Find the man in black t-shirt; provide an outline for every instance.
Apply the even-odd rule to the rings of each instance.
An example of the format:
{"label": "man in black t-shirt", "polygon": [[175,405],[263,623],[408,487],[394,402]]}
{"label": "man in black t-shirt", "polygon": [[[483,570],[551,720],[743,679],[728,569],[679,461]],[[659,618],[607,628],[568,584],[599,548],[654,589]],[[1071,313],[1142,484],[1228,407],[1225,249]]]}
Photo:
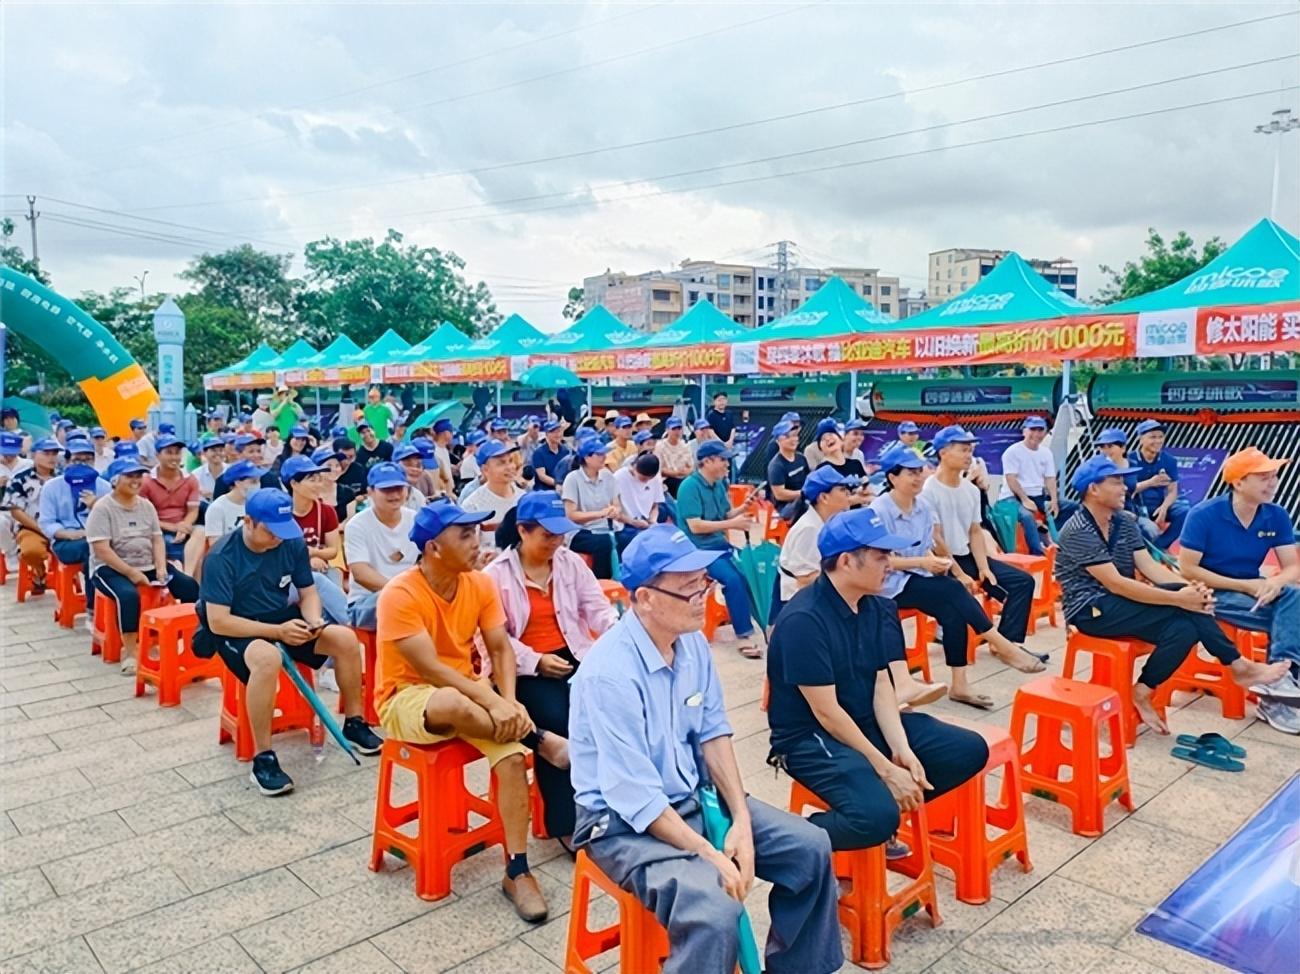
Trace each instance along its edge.
{"label": "man in black t-shirt", "polygon": [[361,443],[356,452],[356,463],[365,470],[375,463],[391,461],[393,453],[393,445],[391,441],[379,439],[374,429],[368,422],[363,421],[357,425],[357,431],[361,437]]}
{"label": "man in black t-shirt", "polygon": [[341,471],[336,482],[342,487],[348,488],[352,497],[363,495],[367,492],[367,478],[366,463],[358,461],[358,453],[351,439],[346,436],[335,437],[332,445],[340,463]]}
{"label": "man in black t-shirt", "polygon": [[[220,539],[206,555],[197,611],[200,625],[193,642],[196,656],[219,655],[232,674],[247,686],[246,704],[256,751],[250,778],[266,796],[291,792],[293,780],[282,771],[271,745],[271,728],[284,648],[291,659],[317,669],[333,658],[345,715],[343,734],[360,753],[377,754],[382,744],[362,718],[361,661],[357,639],[348,627],[326,624],[300,527],[293,516],[292,499],[281,490],[262,488],[246,499],[243,525]],[[297,604],[292,601],[291,586],[297,590]]]}
{"label": "man in black t-shirt", "polygon": [[777,452],[769,463],[767,470],[767,497],[780,508],[798,499],[805,480],[809,473],[806,459],[797,452],[799,429],[793,421],[782,420],[773,427],[772,435],[777,447]]}
{"label": "man in black t-shirt", "polygon": [[893,602],[879,596],[889,567],[890,552],[910,546],[908,539],[890,534],[874,510],[862,509],[833,516],[817,537],[822,572],[814,583],[799,591],[783,609],[772,635],[768,658],[772,760],[825,802],[830,810],[813,814],[809,820],[828,831],[834,850],[852,850],[884,844],[898,828],[901,814],[962,784],[985,767],[989,751],[981,735],[912,711],[901,715],[888,670],[890,660],[906,658],[902,632]]}
{"label": "man in black t-shirt", "polygon": [[720,439],[729,447],[733,446],[735,427],[735,422],[727,410],[728,404],[728,395],[724,392],[719,392],[713,396],[712,407],[704,417],[715,434]]}

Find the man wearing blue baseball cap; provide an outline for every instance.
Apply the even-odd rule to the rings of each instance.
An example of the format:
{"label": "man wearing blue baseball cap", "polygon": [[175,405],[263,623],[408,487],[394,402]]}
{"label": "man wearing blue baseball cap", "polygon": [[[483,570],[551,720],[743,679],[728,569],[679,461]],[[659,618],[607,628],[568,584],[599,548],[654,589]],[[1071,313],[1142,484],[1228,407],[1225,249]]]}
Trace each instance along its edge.
{"label": "man wearing blue baseball cap", "polygon": [[1107,428],[1097,435],[1094,441],[1098,455],[1105,457],[1121,469],[1125,469],[1129,491],[1126,501],[1125,509],[1136,516],[1144,536],[1149,540],[1154,541],[1161,531],[1139,503],[1133,491],[1137,478],[1137,471],[1126,472],[1132,466],[1127,449],[1127,436],[1123,430],[1118,428]]}
{"label": "man wearing blue baseball cap", "polygon": [[633,421],[631,417],[620,415],[612,424],[610,441],[607,445],[607,451],[604,462],[611,472],[620,468],[628,457],[636,453],[636,448],[631,441]]}
{"label": "man wearing blue baseball cap", "polygon": [[867,460],[861,448],[865,440],[865,435],[868,425],[864,420],[854,417],[845,424],[844,440],[842,451],[846,459],[855,461],[862,466],[865,473]]}
{"label": "man wearing blue baseball cap", "polygon": [[335,508],[322,499],[326,478],[326,469],[307,457],[299,455],[285,459],[280,471],[282,479],[293,500],[293,514],[302,532],[317,589],[327,621],[345,624],[349,622],[347,599],[342,587],[343,577],[340,568],[332,564],[341,550],[340,527]]}
{"label": "man wearing blue baseball cap", "polygon": [[521,460],[524,465],[531,465],[533,461],[533,455],[542,442],[541,421],[536,415],[527,415],[523,422],[524,430],[517,438],[516,443],[520,451]]}
{"label": "man wearing blue baseball cap", "polygon": [[201,463],[193,475],[198,483],[200,495],[203,500],[212,502],[216,485],[226,469],[224,442],[220,437],[210,437],[199,442]]}
{"label": "man wearing blue baseball cap", "polygon": [[783,611],[773,632],[768,663],[771,760],[827,803],[829,810],[812,814],[810,821],[827,832],[833,850],[846,851],[882,845],[897,831],[901,812],[908,812],[964,783],[984,768],[989,750],[981,734],[917,713],[900,714],[890,665],[905,660],[906,651],[895,607],[882,593],[896,551],[908,550],[911,538],[893,534],[875,511],[867,509],[841,513],[827,522],[817,538],[822,570],[814,583],[798,592]]}
{"label": "man wearing blue baseball cap", "polygon": [[920,455],[923,453],[924,447],[920,440],[920,428],[914,421],[904,420],[899,423],[896,429],[897,443],[912,450]]}
{"label": "man wearing blue baseball cap", "polygon": [[1138,448],[1130,454],[1129,459],[1137,474],[1137,480],[1133,487],[1133,495],[1140,511],[1155,524],[1159,532],[1154,541],[1161,549],[1167,549],[1178,539],[1190,508],[1186,500],[1179,497],[1179,475],[1177,459],[1164,448],[1165,430],[1162,422],[1148,418],[1137,425]]}
{"label": "man wearing blue baseball cap", "polygon": [[755,643],[750,597],[745,582],[732,558],[728,531],[735,530],[747,533],[754,527],[753,509],[758,494],[752,491],[743,505],[731,506],[726,485],[732,454],[720,440],[714,439],[701,444],[697,455],[698,467],[680,486],[677,501],[677,521],[687,537],[699,548],[720,554],[709,566],[709,574],[722,585],[724,597],[740,654],[749,659],[761,659],[761,652]]}
{"label": "man wearing blue baseball cap", "polygon": [[[271,470],[264,462],[263,450],[266,440],[258,433],[242,433],[237,435],[234,441],[237,460],[246,460],[254,464],[261,471],[260,486],[269,489],[277,489],[281,487],[281,482],[277,473]],[[214,486],[214,498],[219,497],[229,488],[229,480],[223,476]]]}
{"label": "man wearing blue baseball cap", "polygon": [[707,419],[701,418],[696,420],[693,426],[693,438],[691,442],[692,456],[697,459],[699,448],[703,443],[718,439],[717,435],[710,425]]}
{"label": "man wearing blue baseball cap", "polygon": [[461,497],[467,497],[469,493],[480,485],[482,480],[477,458],[477,452],[479,447],[488,440],[488,435],[480,430],[475,430],[467,434],[465,447],[459,465],[459,472]]}
{"label": "man wearing blue baseball cap", "polygon": [[397,464],[380,462],[371,467],[367,475],[367,506],[350,520],[344,533],[345,558],[352,579],[348,594],[350,625],[370,632],[376,630],[376,611],[380,592],[389,581],[414,564],[419,552],[409,539],[415,513],[405,503],[409,489],[405,475]]}
{"label": "man wearing blue baseball cap", "polygon": [[[425,459],[415,442],[395,442],[392,462],[396,463],[403,471],[407,479],[409,489],[406,504],[414,510],[418,510],[434,495],[437,485],[425,464]],[[434,462],[431,447],[429,463]]]}
{"label": "man wearing blue baseball cap", "polygon": [[436,420],[432,427],[431,434],[437,466],[436,479],[439,483],[438,496],[454,497],[456,476],[456,466],[450,453],[455,437],[455,428],[451,420],[444,417]]}
{"label": "man wearing blue baseball cap", "polygon": [[813,436],[804,450],[804,456],[810,471],[820,466],[824,459],[822,440],[826,437],[828,445],[832,442],[831,437],[838,441],[842,436],[840,424],[834,417],[828,416],[820,420],[814,428]]}
{"label": "man wearing blue baseball cap", "polygon": [[66,448],[67,465],[62,477],[52,479],[41,491],[38,518],[41,529],[49,539],[51,550],[58,561],[65,565],[81,565],[87,592],[90,580],[89,551],[85,530],[86,520],[98,499],[107,494],[110,488],[94,468],[94,446],[87,439],[69,439]]}
{"label": "man wearing blue baseball cap", "polygon": [[218,540],[206,556],[197,610],[200,625],[193,639],[194,652],[203,658],[218,654],[229,671],[247,686],[246,705],[256,753],[249,777],[264,796],[291,792],[294,781],[283,771],[271,746],[271,727],[284,649],[292,660],[318,670],[332,658],[345,716],[342,734],[361,754],[377,754],[383,744],[362,718],[361,653],[355,634],[345,626],[329,624],[324,616],[299,525],[294,518],[292,499],[281,490],[263,487],[247,497],[244,520],[239,529]]}
{"label": "man wearing blue baseball cap", "polygon": [[163,530],[168,559],[174,562],[183,561],[186,542],[191,535],[198,518],[202,498],[197,479],[182,470],[183,444],[173,435],[161,432],[153,443],[157,463],[153,475],[144,482],[140,495],[156,509]]}
{"label": "man wearing blue baseball cap", "polygon": [[792,504],[785,515],[793,523],[782,543],[778,564],[778,586],[769,623],[774,623],[785,605],[798,591],[814,582],[820,573],[821,556],[817,548],[817,538],[824,524],[836,515],[849,510],[851,489],[845,478],[831,467],[824,465],[806,476],[800,490],[800,499]]}
{"label": "man wearing blue baseball cap", "polygon": [[684,425],[681,417],[673,416],[666,421],[664,438],[657,443],[655,451],[661,465],[661,471],[668,494],[676,499],[680,483],[694,471],[695,459],[691,444],[684,439]]}
{"label": "man wearing blue baseball cap", "polygon": [[[821,974],[838,970],[843,962],[837,918],[837,890],[826,835],[809,823],[746,795],[738,768],[720,680],[701,628],[711,587],[707,571],[724,554],[695,547],[682,531],[662,524],[641,532],[624,553],[622,580],[632,595],[632,608],[596,642],[572,681],[569,751],[578,817],[574,840],[611,879],[653,911],[667,928],[670,952],[663,969],[668,974],[733,971],[738,955],[738,916],[756,875],[773,883],[768,905],[772,921],[765,952],[767,970]],[[733,822],[722,851],[706,840],[696,788],[710,778]]]}
{"label": "man wearing blue baseball cap", "polygon": [[1008,446],[1001,456],[1003,479],[998,496],[999,501],[1015,500],[1019,505],[1017,512],[1029,552],[1035,555],[1043,555],[1044,549],[1035,514],[1053,518],[1055,527],[1061,528],[1077,509],[1077,503],[1060,499],[1055,462],[1051,451],[1043,445],[1048,429],[1046,419],[1037,415],[1030,415],[1024,420],[1022,441]]}
{"label": "man wearing blue baseball cap", "polygon": [[473,513],[486,512],[490,515],[482,524],[483,537],[481,541],[487,549],[495,550],[494,533],[525,492],[516,482],[516,461],[519,448],[512,443],[490,438],[481,444],[476,453],[482,484],[469,492],[462,502],[464,509]]}
{"label": "man wearing blue baseball cap", "polygon": [[618,486],[606,464],[609,448],[593,436],[585,440],[577,447],[577,465],[564,479],[561,492],[568,517],[580,526],[569,542],[572,551],[591,556],[597,579],[610,579],[613,575],[613,551],[616,546],[620,554],[637,532],[627,523],[628,517],[620,502]]}
{"label": "man wearing blue baseball cap", "polygon": [[101,426],[93,426],[87,431],[95,449],[95,460],[93,465],[102,475],[114,458],[113,451],[113,442],[108,438],[106,430]]}
{"label": "man wearing blue baseball cap", "polygon": [[89,568],[94,585],[116,603],[118,628],[122,638],[121,673],[134,674],[137,668],[139,619],[141,609],[139,586],[165,587],[178,602],[195,602],[200,588],[193,578],[176,569],[169,568],[160,519],[153,506],[142,497],[142,484],[148,468],[133,458],[113,461],[105,474],[113,489],[94,506],[86,522],[86,537],[89,547]]}
{"label": "man wearing blue baseball cap", "polygon": [[[204,548],[207,541],[213,542],[234,530],[242,520],[247,497],[259,488],[263,472],[250,461],[240,460],[229,466],[220,478],[225,488],[204,512],[204,522],[201,529],[204,539]],[[193,560],[199,562],[201,557]]]}
{"label": "man wearing blue baseball cap", "polygon": [[535,450],[532,459],[538,489],[558,490],[562,483],[563,477],[557,478],[557,472],[561,465],[569,459],[571,452],[563,441],[565,423],[559,419],[549,419],[543,425],[544,439]]}
{"label": "man wearing blue baseball cap", "polygon": [[51,437],[35,441],[31,449],[31,466],[13,474],[0,497],[13,526],[15,544],[21,561],[31,573],[34,595],[45,592],[46,571],[50,549],[49,541],[39,524],[41,494],[52,481],[61,451],[57,441]]}
{"label": "man wearing blue baseball cap", "polygon": [[781,420],[772,428],[772,435],[777,451],[767,466],[767,498],[780,508],[797,500],[810,470],[805,459],[797,453],[799,434],[796,424],[788,420]]}
{"label": "man wearing blue baseball cap", "polygon": [[[522,918],[532,923],[546,919],[547,903],[528,863],[529,789],[524,758],[529,747],[541,749],[548,735],[539,732],[515,693],[517,659],[505,626],[506,620],[494,582],[479,569],[481,529],[487,512],[472,513],[448,501],[436,501],[421,509],[412,522],[408,541],[418,553],[418,562],[392,579],[379,598],[378,673],[375,698],[382,728],[392,738],[425,746],[459,738],[486,757],[497,781],[496,803],[503,824],[507,863],[502,889]],[[491,665],[490,676],[478,671],[476,638],[481,640]]]}
{"label": "man wearing blue baseball cap", "polygon": [[0,496],[13,476],[32,466],[31,461],[23,456],[23,436],[18,432],[0,432]]}

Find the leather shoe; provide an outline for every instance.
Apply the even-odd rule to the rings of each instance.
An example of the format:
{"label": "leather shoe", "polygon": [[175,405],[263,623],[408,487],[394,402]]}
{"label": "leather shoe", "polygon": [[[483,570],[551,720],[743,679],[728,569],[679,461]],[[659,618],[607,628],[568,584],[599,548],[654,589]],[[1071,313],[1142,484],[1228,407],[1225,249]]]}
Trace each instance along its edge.
{"label": "leather shoe", "polygon": [[513,904],[518,915],[524,920],[531,923],[540,923],[548,917],[548,906],[535,877],[530,873],[525,873],[515,878],[505,877],[502,881],[502,892]]}

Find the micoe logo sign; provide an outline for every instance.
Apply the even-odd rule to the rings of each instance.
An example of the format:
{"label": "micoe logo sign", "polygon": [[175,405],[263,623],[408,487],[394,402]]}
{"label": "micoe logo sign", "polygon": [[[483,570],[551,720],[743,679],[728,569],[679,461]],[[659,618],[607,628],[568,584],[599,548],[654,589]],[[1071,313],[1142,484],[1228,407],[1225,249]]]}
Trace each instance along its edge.
{"label": "micoe logo sign", "polygon": [[940,312],[940,316],[946,316],[970,312],[985,311],[999,311],[1004,309],[1015,296],[1011,291],[999,294],[980,295],[956,299],[946,304]]}
{"label": "micoe logo sign", "polygon": [[1277,289],[1282,286],[1289,274],[1289,268],[1271,268],[1257,267],[1229,267],[1216,272],[1201,274],[1191,280],[1186,289],[1187,294],[1202,293],[1227,288]]}

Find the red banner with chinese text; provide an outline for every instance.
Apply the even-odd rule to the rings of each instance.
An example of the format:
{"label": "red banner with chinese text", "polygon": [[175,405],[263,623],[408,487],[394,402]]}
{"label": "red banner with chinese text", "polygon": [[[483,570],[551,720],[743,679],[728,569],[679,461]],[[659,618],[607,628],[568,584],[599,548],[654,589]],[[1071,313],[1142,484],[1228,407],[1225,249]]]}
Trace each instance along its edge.
{"label": "red banner with chinese text", "polygon": [[271,371],[260,371],[256,372],[240,373],[225,375],[214,375],[205,378],[205,387],[212,390],[245,389],[272,388],[275,384],[275,373]]}
{"label": "red banner with chinese text", "polygon": [[1199,354],[1206,355],[1300,351],[1300,302],[1279,302],[1274,304],[1225,308],[1201,308],[1196,311],[1196,347]]}
{"label": "red banner with chinese text", "polygon": [[371,377],[370,367],[365,364],[340,368],[319,368],[287,370],[284,375],[284,381],[290,386],[340,385],[368,383]]}
{"label": "red banner with chinese text", "polygon": [[540,354],[529,357],[531,364],[548,363],[561,366],[583,377],[636,376],[665,376],[707,374],[725,374],[731,371],[731,347],[725,344],[707,344],[682,347],[654,347],[556,355]]}

